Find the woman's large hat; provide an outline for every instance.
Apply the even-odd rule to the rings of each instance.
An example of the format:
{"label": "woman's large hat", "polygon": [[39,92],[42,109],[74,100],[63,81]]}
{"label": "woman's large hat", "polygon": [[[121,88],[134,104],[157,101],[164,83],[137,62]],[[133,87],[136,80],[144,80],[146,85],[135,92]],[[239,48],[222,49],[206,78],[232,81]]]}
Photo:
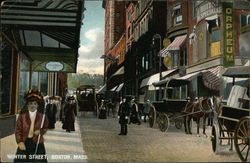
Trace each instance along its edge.
{"label": "woman's large hat", "polygon": [[38,101],[43,100],[43,97],[40,91],[36,89],[34,90],[33,91],[32,89],[24,93],[24,97],[23,97],[25,101],[28,101],[32,99],[37,99]]}

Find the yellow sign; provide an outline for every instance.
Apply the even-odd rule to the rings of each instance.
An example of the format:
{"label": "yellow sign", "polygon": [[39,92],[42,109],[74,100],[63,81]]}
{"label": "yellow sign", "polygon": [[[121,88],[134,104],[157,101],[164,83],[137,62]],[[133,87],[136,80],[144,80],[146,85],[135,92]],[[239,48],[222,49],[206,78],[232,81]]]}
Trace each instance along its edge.
{"label": "yellow sign", "polygon": [[166,38],[163,40],[163,44],[164,48],[167,48],[171,42],[170,39]]}
{"label": "yellow sign", "polygon": [[199,33],[198,38],[200,39],[198,40],[203,40],[204,36],[204,34],[203,33]]}
{"label": "yellow sign", "polygon": [[221,55],[220,45],[220,41],[216,42],[211,43],[211,48],[210,46],[211,50],[211,56],[216,56]]}
{"label": "yellow sign", "polygon": [[166,56],[165,58],[164,56],[163,63],[165,67],[169,67],[172,66],[172,57],[170,56]]}

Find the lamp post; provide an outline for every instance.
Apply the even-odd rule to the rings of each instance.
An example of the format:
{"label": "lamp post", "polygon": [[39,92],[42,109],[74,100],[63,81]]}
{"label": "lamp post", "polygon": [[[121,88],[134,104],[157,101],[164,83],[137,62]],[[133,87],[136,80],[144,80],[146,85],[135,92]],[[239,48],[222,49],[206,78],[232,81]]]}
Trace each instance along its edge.
{"label": "lamp post", "polygon": [[[159,82],[162,78],[162,70],[161,69],[162,65],[162,61],[160,51],[162,48],[162,42],[161,35],[159,34],[154,34],[153,37],[153,43],[154,45],[155,39],[159,39],[159,41],[160,49],[158,53],[159,61]],[[160,86],[159,93],[159,99],[161,96],[161,88]]]}

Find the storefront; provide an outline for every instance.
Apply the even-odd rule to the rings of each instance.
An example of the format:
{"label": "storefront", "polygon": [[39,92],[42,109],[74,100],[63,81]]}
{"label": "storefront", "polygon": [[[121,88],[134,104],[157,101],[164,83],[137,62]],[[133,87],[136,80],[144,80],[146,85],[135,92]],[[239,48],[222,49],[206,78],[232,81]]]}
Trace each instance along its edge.
{"label": "storefront", "polygon": [[[19,2],[13,1],[5,1],[1,3],[1,36],[0,34],[1,42],[0,73],[0,125],[0,138],[4,137],[14,132],[16,116],[19,110],[24,104],[23,97],[22,99],[23,93],[29,89],[40,89],[44,95],[48,94],[50,90],[57,90],[54,88],[48,88],[57,84],[49,84],[50,72],[54,75],[59,72],[76,72],[76,68],[78,55],[79,39],[80,30],[84,5],[83,1],[72,1],[68,0],[56,1],[37,1],[23,0]],[[52,82],[57,83],[56,78]]]}

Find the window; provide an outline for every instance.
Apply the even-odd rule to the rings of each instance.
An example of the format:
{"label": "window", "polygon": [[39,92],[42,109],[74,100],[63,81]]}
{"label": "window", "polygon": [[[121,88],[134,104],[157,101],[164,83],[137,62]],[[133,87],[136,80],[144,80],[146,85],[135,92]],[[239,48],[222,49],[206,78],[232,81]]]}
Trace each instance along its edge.
{"label": "window", "polygon": [[131,12],[128,12],[128,21],[131,22]]}
{"label": "window", "polygon": [[130,37],[130,27],[128,27],[128,33],[127,31],[128,35],[127,33],[128,36],[128,40]]}
{"label": "window", "polygon": [[21,108],[24,106],[23,96],[25,91],[29,90],[29,71],[30,63],[27,57],[23,54],[21,54],[20,57],[20,68],[19,83],[18,100],[18,107]]}
{"label": "window", "polygon": [[38,86],[38,72],[33,72],[32,75],[32,89],[39,89]]}
{"label": "window", "polygon": [[116,32],[120,32],[120,26],[118,25],[116,25],[115,30]]}
{"label": "window", "polygon": [[1,83],[0,90],[0,114],[8,114],[12,111],[10,109],[11,95],[11,85],[12,77],[11,79],[12,71],[12,59],[13,55],[12,52],[12,48],[5,44],[1,52],[0,73],[0,85]]}
{"label": "window", "polygon": [[212,31],[212,37],[211,35],[212,39],[211,37],[211,42],[215,42],[220,41],[220,30],[216,30]]}
{"label": "window", "polygon": [[250,15],[240,15],[240,27],[242,27],[246,26],[250,24]]}
{"label": "window", "polygon": [[175,68],[178,66],[178,51],[173,51],[172,53],[171,51],[172,63],[172,67]]}
{"label": "window", "polygon": [[182,15],[180,15],[176,17],[175,20],[175,25],[181,24],[182,22]]}
{"label": "window", "polygon": [[187,57],[186,50],[181,50],[180,53],[180,66],[186,66],[187,64]]}
{"label": "window", "polygon": [[119,19],[120,17],[120,12],[117,12],[116,14],[116,18]]}
{"label": "window", "polygon": [[174,23],[174,25],[178,25],[182,23],[182,16],[181,9],[181,5],[175,5],[177,6],[173,7],[172,15]]}

